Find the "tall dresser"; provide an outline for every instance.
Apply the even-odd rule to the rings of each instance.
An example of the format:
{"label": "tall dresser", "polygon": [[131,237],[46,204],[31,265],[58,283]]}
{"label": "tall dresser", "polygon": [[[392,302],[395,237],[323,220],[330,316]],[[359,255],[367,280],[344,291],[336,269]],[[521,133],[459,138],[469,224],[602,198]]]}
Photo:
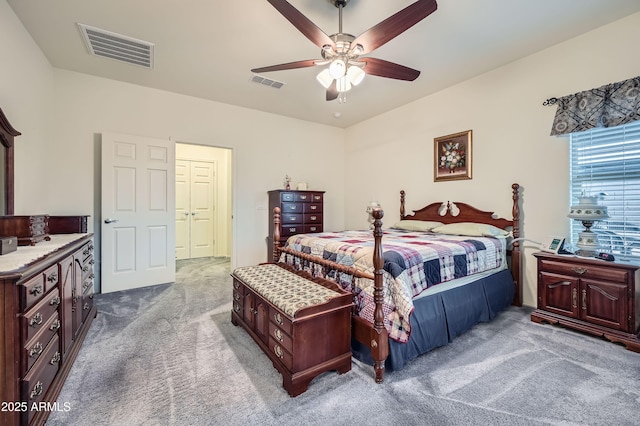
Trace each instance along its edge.
{"label": "tall dresser", "polygon": [[280,244],[284,244],[290,236],[303,233],[312,233],[323,232],[323,205],[324,191],[317,191],[309,190],[305,191],[295,190],[273,190],[268,192],[269,204],[269,234],[267,240],[268,248],[267,246],[268,260],[273,262],[274,223],[273,225],[273,209],[278,206],[281,210],[281,233]]}
{"label": "tall dresser", "polygon": [[19,247],[16,251],[0,256],[0,316],[2,323],[0,330],[0,400],[3,404],[0,419],[0,426],[39,425],[44,423],[52,410],[80,409],[71,405],[79,402],[56,400],[67,377],[96,312],[93,301],[94,291],[94,249],[93,234],[52,234],[49,241],[41,241],[31,246]]}

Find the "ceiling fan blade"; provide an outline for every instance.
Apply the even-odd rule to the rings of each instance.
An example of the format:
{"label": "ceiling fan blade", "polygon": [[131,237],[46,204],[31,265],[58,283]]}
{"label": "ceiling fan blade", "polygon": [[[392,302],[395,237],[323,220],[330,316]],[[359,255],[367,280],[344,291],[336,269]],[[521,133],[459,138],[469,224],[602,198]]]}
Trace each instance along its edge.
{"label": "ceiling fan blade", "polygon": [[420,75],[420,71],[401,65],[381,59],[365,57],[367,58],[359,58],[360,61],[365,63],[364,70],[366,74],[401,80],[412,81],[416,79]]}
{"label": "ceiling fan blade", "polygon": [[336,80],[333,80],[331,86],[327,89],[326,94],[326,100],[329,101],[334,100],[338,97],[339,93],[337,89],[337,85]]}
{"label": "ceiling fan blade", "polygon": [[285,0],[266,0],[275,8],[288,20],[304,35],[312,42],[316,45],[321,48],[326,45],[329,45],[335,48],[335,44],[333,40],[310,20]]}
{"label": "ceiling fan blade", "polygon": [[305,60],[287,63],[264,67],[252,69],[251,72],[255,73],[259,73],[275,71],[294,69],[309,67],[315,66],[317,61],[312,59],[313,60]]}
{"label": "ceiling fan blade", "polygon": [[364,49],[361,54],[366,54],[376,49],[402,33],[428,16],[437,10],[437,4],[435,0],[419,0],[374,26],[360,35],[352,42],[352,46],[357,46],[359,43]]}

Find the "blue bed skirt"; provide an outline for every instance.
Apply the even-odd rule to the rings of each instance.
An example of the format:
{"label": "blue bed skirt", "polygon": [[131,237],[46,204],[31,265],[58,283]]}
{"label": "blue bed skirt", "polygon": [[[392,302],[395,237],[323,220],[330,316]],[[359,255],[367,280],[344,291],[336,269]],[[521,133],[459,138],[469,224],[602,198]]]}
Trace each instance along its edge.
{"label": "blue bed skirt", "polygon": [[[511,305],[514,295],[514,285],[510,270],[503,270],[489,277],[481,279],[466,285],[430,295],[414,300],[414,311],[411,316],[411,334],[408,343],[402,343],[389,339],[390,347],[390,354],[385,363],[385,369],[389,371],[400,370],[412,359],[433,349],[447,344],[478,323],[491,321],[497,314]],[[369,364],[374,364],[369,348],[352,339],[352,353],[356,359]]]}

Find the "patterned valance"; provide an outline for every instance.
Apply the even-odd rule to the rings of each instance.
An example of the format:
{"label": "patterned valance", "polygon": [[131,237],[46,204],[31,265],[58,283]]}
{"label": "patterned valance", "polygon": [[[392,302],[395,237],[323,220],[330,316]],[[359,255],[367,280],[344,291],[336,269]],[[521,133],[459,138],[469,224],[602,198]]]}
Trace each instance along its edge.
{"label": "patterned valance", "polygon": [[612,127],[638,120],[640,120],[640,76],[624,81],[610,84],[594,89],[566,96],[555,100],[558,105],[552,129],[551,135],[559,135],[583,131],[597,127]]}

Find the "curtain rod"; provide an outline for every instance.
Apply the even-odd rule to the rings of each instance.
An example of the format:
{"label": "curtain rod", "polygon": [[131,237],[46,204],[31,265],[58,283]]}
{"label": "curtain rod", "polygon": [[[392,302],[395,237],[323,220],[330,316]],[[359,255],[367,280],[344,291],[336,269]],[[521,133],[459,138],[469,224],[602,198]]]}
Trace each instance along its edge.
{"label": "curtain rod", "polygon": [[544,101],[542,105],[545,106],[555,105],[558,101],[559,99],[555,97],[553,97]]}

